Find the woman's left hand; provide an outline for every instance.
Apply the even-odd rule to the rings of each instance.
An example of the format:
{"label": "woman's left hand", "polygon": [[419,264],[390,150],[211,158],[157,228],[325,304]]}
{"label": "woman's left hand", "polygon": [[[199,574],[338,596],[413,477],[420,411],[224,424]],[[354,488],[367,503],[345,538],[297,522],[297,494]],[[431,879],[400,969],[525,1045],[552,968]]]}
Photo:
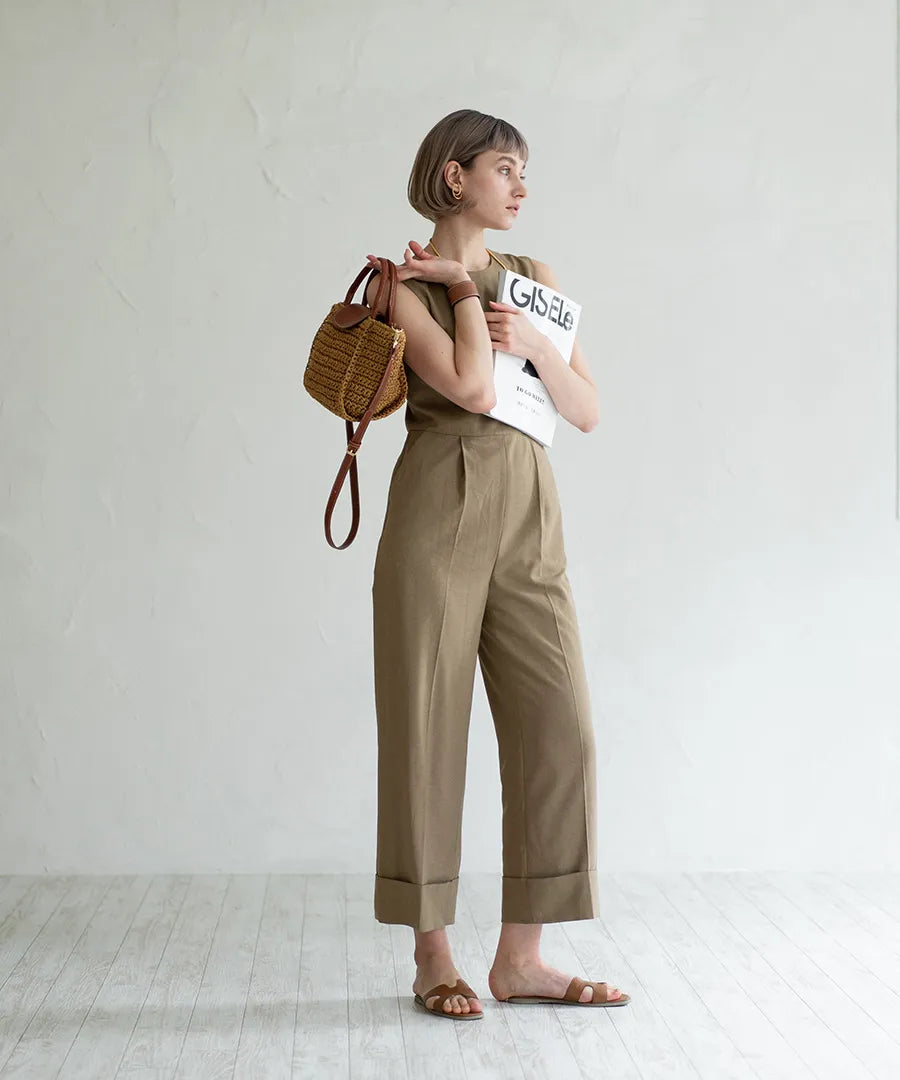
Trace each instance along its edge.
{"label": "woman's left hand", "polygon": [[494,350],[507,352],[525,359],[533,357],[546,339],[546,335],[542,334],[518,308],[501,302],[489,301],[494,310],[484,313]]}

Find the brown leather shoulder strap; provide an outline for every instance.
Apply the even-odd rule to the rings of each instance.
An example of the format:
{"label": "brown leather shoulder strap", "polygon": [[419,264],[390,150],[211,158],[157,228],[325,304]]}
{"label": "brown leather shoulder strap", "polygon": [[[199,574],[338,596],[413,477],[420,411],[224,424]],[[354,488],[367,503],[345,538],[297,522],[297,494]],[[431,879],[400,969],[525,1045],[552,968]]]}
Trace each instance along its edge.
{"label": "brown leather shoulder strap", "polygon": [[[358,474],[356,456],[366,429],[380,402],[381,396],[389,379],[400,338],[399,330],[395,335],[393,345],[382,377],[369,405],[354,431],[352,422],[345,418],[348,441],[345,455],[340,465],[326,505],[324,525],[327,542],[333,547],[339,550],[346,548],[355,538],[359,526],[360,512]],[[331,532],[331,522],[333,511],[348,471],[350,475],[352,522],[346,539],[339,545],[334,542]],[[389,260],[381,258],[382,268],[380,285],[373,312],[376,318],[384,290],[383,286],[388,280],[387,322],[392,325],[393,311],[397,282],[396,265]],[[363,270],[349,290],[345,302],[349,303],[365,271]]]}

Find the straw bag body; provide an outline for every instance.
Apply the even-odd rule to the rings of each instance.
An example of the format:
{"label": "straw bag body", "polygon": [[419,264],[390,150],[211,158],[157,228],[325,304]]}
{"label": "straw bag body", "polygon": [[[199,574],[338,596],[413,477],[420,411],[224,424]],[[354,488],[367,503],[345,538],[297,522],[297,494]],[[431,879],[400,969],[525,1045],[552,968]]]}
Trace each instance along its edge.
{"label": "straw bag body", "polygon": [[[387,259],[379,258],[381,273],[378,290],[373,307],[351,301],[360,281],[368,273],[362,296],[377,268],[363,268],[347,291],[344,301],[335,303],[314,337],[302,384],[308,393],[327,409],[345,420],[348,440],[346,451],[330,493],[325,512],[325,533],[328,543],[339,550],[348,546],[355,537],[359,523],[359,495],[356,456],[370,420],[383,418],[401,407],[406,400],[407,382],[402,359],[406,341],[405,330],[392,324],[398,279],[396,264]],[[332,511],[349,470],[353,519],[347,538],[338,546],[331,537]],[[355,432],[351,421],[359,422]]]}

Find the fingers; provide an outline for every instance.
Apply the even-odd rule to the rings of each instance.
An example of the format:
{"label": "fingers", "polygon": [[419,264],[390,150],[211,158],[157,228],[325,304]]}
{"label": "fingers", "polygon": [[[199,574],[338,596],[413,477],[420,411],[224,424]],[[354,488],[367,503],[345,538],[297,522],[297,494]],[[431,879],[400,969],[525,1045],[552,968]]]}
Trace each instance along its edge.
{"label": "fingers", "polygon": [[[405,265],[410,266],[416,261],[432,260],[436,258],[417,242],[411,239],[408,247],[404,249],[403,261]],[[367,261],[372,265],[378,264],[378,258],[372,254],[367,254]]]}
{"label": "fingers", "polygon": [[[407,265],[413,266],[417,262],[431,261],[434,257],[413,241],[411,241],[409,246],[404,251],[404,259]],[[414,245],[417,250],[413,250],[412,245]]]}

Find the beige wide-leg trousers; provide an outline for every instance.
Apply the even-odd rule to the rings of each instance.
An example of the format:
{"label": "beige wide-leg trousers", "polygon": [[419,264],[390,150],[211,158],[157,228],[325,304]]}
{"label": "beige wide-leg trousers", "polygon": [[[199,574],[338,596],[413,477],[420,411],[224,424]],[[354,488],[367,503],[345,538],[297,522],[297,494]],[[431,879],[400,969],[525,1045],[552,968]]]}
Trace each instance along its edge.
{"label": "beige wide-leg trousers", "polygon": [[589,696],[574,605],[568,581],[558,494],[546,448],[517,429],[502,425],[497,434],[462,435],[431,429],[411,429],[394,467],[373,576],[374,675],[377,722],[377,847],[374,904],[376,920],[430,930],[455,922],[468,734],[477,658],[480,664],[497,737],[502,791],[502,922],[544,923],[597,917],[595,748]]}

